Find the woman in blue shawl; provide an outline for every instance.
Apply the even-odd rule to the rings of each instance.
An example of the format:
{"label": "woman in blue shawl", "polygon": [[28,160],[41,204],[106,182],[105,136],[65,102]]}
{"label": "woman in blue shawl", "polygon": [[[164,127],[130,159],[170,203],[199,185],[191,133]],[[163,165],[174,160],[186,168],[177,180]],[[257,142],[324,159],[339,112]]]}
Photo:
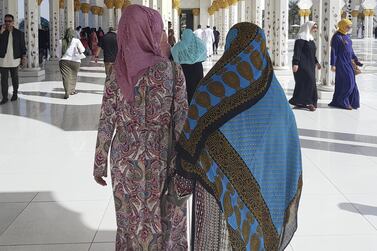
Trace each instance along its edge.
{"label": "woman in blue shawl", "polygon": [[197,37],[196,37],[191,29],[185,29],[182,34],[182,40],[176,44],[174,46],[171,51],[175,63],[181,64],[185,76],[186,82],[186,86],[188,97],[188,102],[190,102],[195,91],[196,87],[200,81],[203,77],[203,67],[202,63],[207,59],[207,53],[206,48],[203,42]]}
{"label": "woman in blue shawl", "polygon": [[193,200],[192,239],[191,250],[263,250],[274,251],[283,250],[289,243],[297,227],[297,212],[302,186],[301,152],[295,119],[287,101],[284,92],[274,74],[271,61],[266,48],[265,36],[262,29],[252,23],[239,23],[234,26],[227,35],[225,52],[223,56],[198,85],[189,109],[189,115],[177,146],[177,173],[195,180],[195,188]]}

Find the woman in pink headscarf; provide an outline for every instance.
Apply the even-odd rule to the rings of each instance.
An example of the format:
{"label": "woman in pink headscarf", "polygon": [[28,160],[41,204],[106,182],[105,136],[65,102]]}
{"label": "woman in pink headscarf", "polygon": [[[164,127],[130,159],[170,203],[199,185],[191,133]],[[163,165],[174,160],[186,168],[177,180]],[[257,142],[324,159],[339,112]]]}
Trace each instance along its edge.
{"label": "woman in pink headscarf", "polygon": [[174,155],[169,149],[169,134],[178,137],[183,127],[187,114],[188,106],[187,102],[185,80],[181,67],[169,61],[162,53],[160,45],[163,27],[161,16],[157,11],[140,5],[131,5],[124,10],[119,24],[117,37],[118,45],[118,51],[115,67],[116,71],[105,84],[103,100],[99,124],[94,167],[94,177],[97,183],[106,186],[108,155],[110,149],[111,175],[117,222],[116,250],[187,250],[186,211],[185,203],[175,203],[168,194],[165,189],[168,180],[176,186],[175,192],[182,196],[190,194],[190,184],[174,175],[173,164],[168,164]]}

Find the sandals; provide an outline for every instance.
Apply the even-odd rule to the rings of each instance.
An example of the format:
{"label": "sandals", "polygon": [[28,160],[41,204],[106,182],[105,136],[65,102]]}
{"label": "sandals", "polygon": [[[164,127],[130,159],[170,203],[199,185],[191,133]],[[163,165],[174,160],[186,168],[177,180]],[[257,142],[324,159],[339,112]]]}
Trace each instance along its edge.
{"label": "sandals", "polygon": [[76,91],[74,91],[69,94],[71,95],[75,95],[79,93]]}

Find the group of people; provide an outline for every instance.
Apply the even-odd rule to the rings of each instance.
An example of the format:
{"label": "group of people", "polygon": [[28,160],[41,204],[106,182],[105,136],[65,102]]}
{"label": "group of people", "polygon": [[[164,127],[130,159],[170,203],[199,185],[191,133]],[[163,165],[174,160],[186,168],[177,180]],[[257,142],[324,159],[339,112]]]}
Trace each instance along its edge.
{"label": "group of people", "polygon": [[102,40],[105,34],[101,27],[97,28],[99,29],[87,27],[83,28],[79,25],[76,29],[76,38],[80,39],[81,43],[82,43],[85,49],[84,55],[88,56],[92,56],[95,58],[99,49],[99,44]]}
{"label": "group of people", "polygon": [[[224,54],[206,76],[198,75],[194,80],[192,72],[203,73],[201,62],[207,59],[207,47],[189,28],[183,31],[182,40],[171,47],[168,37],[163,29],[163,21],[158,11],[139,5],[130,5],[124,10],[118,26],[117,35],[118,50],[114,70],[105,83],[96,146],[93,175],[98,184],[106,187],[109,163],[117,221],[116,250],[188,250],[188,240],[192,250],[283,250],[289,243],[297,227],[297,213],[302,187],[301,154],[295,118],[282,89],[274,74],[273,68],[266,46],[266,40],[263,30],[251,23],[241,23],[232,27],[228,34]],[[193,195],[191,222],[188,217],[187,198]],[[191,225],[191,240],[187,239],[187,224]]]}
{"label": "group of people", "polygon": [[211,57],[214,54],[218,54],[218,48],[220,37],[220,33],[214,26],[212,30],[208,25],[205,29],[201,29],[203,28],[199,24],[197,30],[194,31],[194,34],[200,39],[201,39],[206,46],[207,53],[207,57]]}
{"label": "group of people", "polygon": [[[356,74],[361,73],[358,67],[364,66],[358,59],[354,52],[351,39],[349,33],[352,27],[352,22],[347,19],[342,19],[338,24],[338,29],[331,39],[331,71],[335,72],[335,90],[332,101],[329,105],[333,107],[351,110],[360,108],[360,97],[356,81]],[[321,70],[321,66],[316,57],[316,46],[314,40],[314,35],[318,29],[317,23],[310,21],[301,26],[298,36],[294,46],[294,53],[292,61],[292,66],[295,82],[295,86],[293,96],[289,102],[297,108],[307,109],[311,111],[316,111],[318,99],[315,69]]]}

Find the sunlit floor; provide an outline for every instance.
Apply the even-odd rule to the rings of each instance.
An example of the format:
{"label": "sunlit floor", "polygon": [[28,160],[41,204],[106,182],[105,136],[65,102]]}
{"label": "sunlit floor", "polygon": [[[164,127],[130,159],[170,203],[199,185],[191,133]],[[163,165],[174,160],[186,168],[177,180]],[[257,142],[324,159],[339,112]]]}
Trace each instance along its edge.
{"label": "sunlit floor", "polygon": [[[46,81],[22,84],[20,88],[20,100],[0,106],[0,251],[37,251],[53,250],[58,251],[101,251],[114,250],[115,232],[116,227],[111,187],[102,188],[93,181],[92,170],[97,126],[105,74],[103,67],[93,66],[81,67],[78,89],[79,94],[63,100],[63,91],[59,72],[49,71]],[[365,73],[357,77],[361,95],[362,107],[355,112],[329,108],[327,104],[330,100],[320,100],[319,109],[315,112],[294,110],[302,141],[304,170],[304,185],[299,215],[299,229],[287,250],[304,251],[377,251],[377,65],[376,61],[365,52],[365,44],[355,40],[355,49],[362,59],[367,61]],[[293,90],[293,77],[289,70],[275,71],[289,98]],[[205,63],[206,71],[214,64],[214,60]],[[370,49],[376,53],[377,43],[373,42]]]}

